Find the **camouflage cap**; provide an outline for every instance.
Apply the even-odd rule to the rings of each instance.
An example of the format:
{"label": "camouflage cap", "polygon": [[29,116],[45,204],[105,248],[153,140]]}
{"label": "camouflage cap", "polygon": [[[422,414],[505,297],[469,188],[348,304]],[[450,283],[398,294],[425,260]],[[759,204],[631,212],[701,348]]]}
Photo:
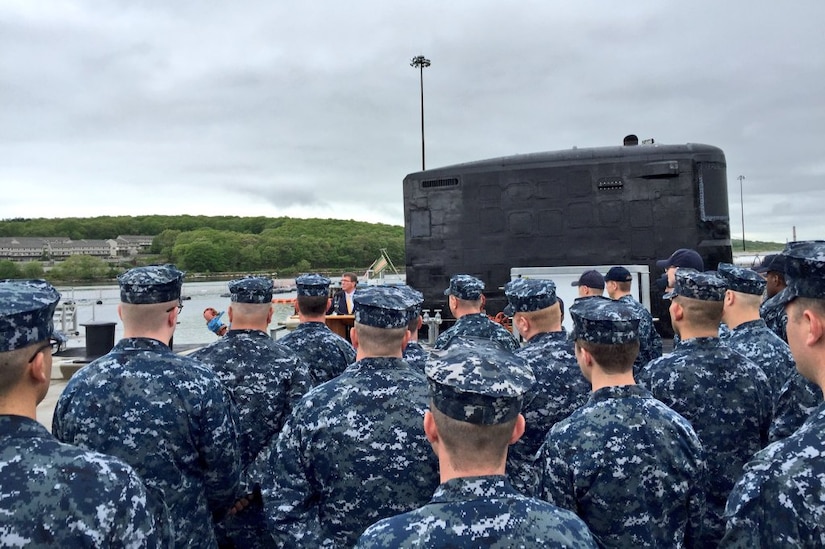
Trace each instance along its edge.
{"label": "camouflage cap", "polygon": [[789,246],[783,253],[785,257],[785,273],[788,286],[779,293],[777,299],[780,304],[787,304],[797,297],[801,297],[825,300],[825,241],[809,241],[807,242],[795,242],[793,246]]}
{"label": "camouflage cap", "polygon": [[131,304],[148,304],[163,303],[176,300],[180,298],[184,274],[173,265],[165,265],[147,266],[134,268],[118,276],[121,302]]}
{"label": "camouflage cap", "polygon": [[530,312],[544,309],[551,306],[557,302],[555,283],[551,280],[518,278],[507,283],[504,288],[505,294],[508,300],[508,304],[503,313],[508,316],[512,316],[517,312]]}
{"label": "camouflage cap", "polygon": [[487,344],[482,343],[474,346],[456,345],[444,350],[434,351],[427,360],[425,371],[429,381],[429,388],[433,406],[447,416],[462,422],[486,425],[500,424],[514,419],[521,411],[524,395],[535,384],[535,376],[525,360],[489,341],[485,340]]}
{"label": "camouflage cap", "polygon": [[714,272],[700,272],[694,269],[686,268],[678,268],[675,273],[675,284],[673,290],[663,295],[663,299],[669,299],[678,296],[705,301],[723,301],[727,289],[727,285],[724,279]]}
{"label": "camouflage cap", "polygon": [[399,287],[406,293],[408,298],[412,304],[409,309],[410,316],[410,320],[421,315],[424,298],[423,293],[407,285],[400,285]]}
{"label": "camouflage cap", "polygon": [[736,266],[732,264],[723,262],[718,265],[717,272],[722,279],[724,279],[729,290],[742,293],[756,295],[761,295],[763,292],[767,283],[765,279],[753,270]]}
{"label": "camouflage cap", "polygon": [[296,278],[297,297],[308,296],[329,296],[330,279],[317,273],[303,274]]}
{"label": "camouflage cap", "polygon": [[262,277],[248,276],[242,278],[233,280],[229,282],[228,286],[230,293],[230,299],[232,302],[252,304],[270,304],[272,300],[274,284],[270,278]]}
{"label": "camouflage cap", "polygon": [[569,309],[573,322],[573,329],[571,333],[571,339],[604,344],[622,344],[631,342],[639,339],[639,328],[640,318],[632,308],[624,303],[601,296],[594,296],[583,299],[577,299]]}
{"label": "camouflage cap", "polygon": [[355,322],[366,325],[381,328],[399,328],[407,326],[412,317],[411,311],[415,304],[415,300],[408,291],[399,286],[368,286],[356,289],[353,298]]}
{"label": "camouflage cap", "polygon": [[452,295],[462,300],[473,301],[480,299],[482,293],[485,287],[484,283],[479,278],[464,274],[458,274],[451,277],[450,286],[444,291],[444,295]]}
{"label": "camouflage cap", "polygon": [[13,351],[47,339],[53,335],[54,328],[53,323],[54,312],[61,295],[54,287],[44,280],[1,280],[0,285],[0,341],[0,352]]}

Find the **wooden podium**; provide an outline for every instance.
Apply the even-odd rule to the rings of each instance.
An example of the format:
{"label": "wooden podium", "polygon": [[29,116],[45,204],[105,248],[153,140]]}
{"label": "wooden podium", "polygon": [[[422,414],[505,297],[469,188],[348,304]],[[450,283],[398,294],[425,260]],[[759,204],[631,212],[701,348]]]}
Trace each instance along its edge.
{"label": "wooden podium", "polygon": [[348,341],[350,341],[349,331],[354,325],[354,315],[328,315],[324,318],[326,319],[326,325],[334,332]]}

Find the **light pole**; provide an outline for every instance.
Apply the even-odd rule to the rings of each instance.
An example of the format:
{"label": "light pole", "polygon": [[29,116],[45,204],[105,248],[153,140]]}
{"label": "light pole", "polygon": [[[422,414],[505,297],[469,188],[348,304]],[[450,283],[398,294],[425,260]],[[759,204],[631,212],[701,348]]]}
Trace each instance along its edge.
{"label": "light pole", "polygon": [[741,212],[742,234],[742,243],[743,251],[746,251],[745,236],[744,214],[743,199],[743,181],[746,177],[740,174],[737,179],[739,180],[740,184],[740,208]]}
{"label": "light pole", "polygon": [[420,69],[420,87],[421,109],[421,128],[422,150],[422,171],[425,171],[425,150],[424,127],[424,105],[423,82],[423,68],[431,66],[430,60],[425,58],[422,54],[411,59],[410,66]]}

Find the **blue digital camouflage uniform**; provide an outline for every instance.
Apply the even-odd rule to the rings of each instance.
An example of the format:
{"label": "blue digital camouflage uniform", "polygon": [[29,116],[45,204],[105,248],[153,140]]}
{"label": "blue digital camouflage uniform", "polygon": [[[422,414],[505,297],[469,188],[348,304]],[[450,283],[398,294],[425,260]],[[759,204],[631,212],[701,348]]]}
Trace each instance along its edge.
{"label": "blue digital camouflage uniform", "polygon": [[[230,329],[224,337],[190,355],[212,369],[229,390],[237,406],[239,418],[238,428],[242,470],[246,471],[262,448],[279,432],[295,404],[311,387],[307,367],[298,361],[291,350],[277,343],[264,331],[251,329]],[[255,498],[252,504],[222,523],[219,537],[226,536],[238,546],[249,547],[264,547],[271,546],[261,503]],[[232,303],[259,304],[263,309],[272,304],[273,286],[271,279],[248,277],[228,283]],[[244,493],[254,493],[259,490],[260,480],[247,474],[243,477]]]}
{"label": "blue digital camouflage uniform", "polygon": [[[716,543],[724,533],[723,507],[728,495],[748,459],[766,445],[772,410],[770,387],[767,377],[756,364],[731,349],[716,337],[698,337],[681,341],[673,352],[649,363],[640,374],[639,383],[648,388],[655,397],[690,421],[705,448],[708,471],[707,512],[704,527],[706,544]],[[699,273],[691,269],[679,269],[676,274],[676,285],[669,297],[676,295],[707,301],[722,301],[727,285],[718,275],[711,273]]]}
{"label": "blue digital camouflage uniform", "polygon": [[536,461],[538,451],[551,427],[587,402],[590,395],[590,384],[582,375],[575,357],[573,343],[565,331],[543,333],[533,336],[516,354],[527,361],[536,378],[536,384],[526,397],[522,413],[526,421],[526,430],[522,438],[511,447],[508,456],[508,473],[513,484],[519,491],[527,495],[536,495],[541,464]]}
{"label": "blue digital camouflage uniform", "polygon": [[630,295],[626,295],[615,300],[632,308],[640,320],[639,330],[640,340],[640,349],[634,364],[634,375],[638,375],[644,365],[653,360],[662,356],[662,338],[656,330],[653,322],[653,318],[651,314],[640,302]]}
{"label": "blue digital camouflage uniform", "polygon": [[[60,443],[34,418],[2,413],[0,420],[0,547],[162,547],[171,540],[168,519],[158,525],[147,505],[145,486],[135,472],[126,464],[112,457]],[[0,363],[4,369],[14,363],[6,362],[6,354],[40,343],[32,352],[32,362],[53,335],[53,315],[61,294],[44,280],[2,280],[0,284]],[[4,389],[13,392],[18,386],[14,384]]]}
{"label": "blue digital camouflage uniform", "polygon": [[[795,370],[795,364],[788,345],[767,327],[763,319],[759,318],[742,323],[728,332],[724,340],[727,345],[758,365],[767,376],[771,387],[774,408],[775,408],[780,392],[787,379]],[[726,263],[719,263],[717,272],[726,282],[729,290],[743,294],[758,296],[763,293],[766,283],[765,279],[754,271]]]}
{"label": "blue digital camouflage uniform", "polygon": [[419,370],[423,373],[428,356],[428,352],[424,348],[418,341],[410,341],[404,350],[403,359],[411,366],[415,369]]}
{"label": "blue digital camouflage uniform", "polygon": [[823,401],[823,394],[821,389],[811,381],[804,378],[798,371],[794,370],[784,384],[775,403],[774,412],[769,432],[769,441],[773,442],[785,438],[798,429]]}
{"label": "blue digital camouflage uniform", "polygon": [[[514,490],[504,475],[461,476],[460,461],[449,460],[456,468],[450,478],[440,485],[430,503],[419,509],[384,520],[370,527],[359,540],[357,547],[524,547],[537,545],[559,547],[594,547],[594,543],[585,525],[574,515],[544,502],[522,496]],[[441,448],[453,456],[481,444],[492,455],[506,452],[506,440],[495,442],[483,437],[486,426],[516,422],[526,391],[536,382],[526,362],[488,340],[467,339],[445,351],[435,351],[426,365],[432,408],[456,422],[474,424],[474,429],[449,445],[444,441]],[[495,469],[498,464],[493,456],[490,463],[482,463],[477,467]]]}
{"label": "blue digital camouflage uniform", "polygon": [[[645,388],[634,385],[601,387],[593,392],[587,403],[551,429],[541,450],[543,465],[541,497],[557,505],[574,511],[585,521],[602,547],[630,547],[653,546],[669,547],[692,546],[701,537],[702,519],[705,512],[705,487],[706,471],[701,442],[688,421],[653,397]],[[572,338],[599,344],[622,344],[637,340],[639,319],[634,311],[621,303],[600,296],[576,301],[569,309],[574,322]]]}
{"label": "blue digital camouflage uniform", "polygon": [[[291,411],[292,407],[310,388],[309,375],[305,364],[298,361],[291,350],[274,341],[268,334],[260,330],[244,329],[230,329],[224,337],[194,352],[190,356],[211,368],[228,389],[236,405],[239,418],[238,430],[242,469],[246,469],[270,438],[279,432]],[[249,278],[230,282],[231,302],[263,305],[271,303],[273,285],[271,279]],[[244,289],[252,284],[253,289]]]}
{"label": "blue digital camouflage uniform", "polygon": [[[536,460],[538,451],[551,427],[568,416],[587,401],[591,389],[590,384],[582,375],[574,354],[574,345],[565,331],[540,333],[533,336],[515,354],[524,359],[532,370],[536,380],[532,388],[527,391],[522,411],[526,421],[526,429],[521,439],[511,446],[508,453],[507,467],[508,475],[514,487],[523,494],[533,496],[537,493],[540,475],[540,464]],[[509,317],[518,312],[532,312],[552,306],[557,300],[554,281],[522,278],[511,281],[504,287],[509,303],[504,311]]]}
{"label": "blue digital camouflage uniform", "polygon": [[782,387],[791,375],[796,371],[795,364],[788,345],[766,326],[762,318],[744,323],[731,330],[730,334],[725,340],[726,345],[754,362],[761,368],[768,378],[771,389],[773,406],[776,407]]}
{"label": "blue digital camouflage uniform", "polygon": [[768,328],[784,341],[787,342],[787,315],[783,305],[778,303],[777,294],[763,301],[760,307],[760,315],[765,321]]}
{"label": "blue digital camouflage uniform", "polygon": [[[136,337],[121,339],[108,354],[84,367],[71,378],[59,399],[54,414],[52,431],[59,440],[121,458],[133,467],[145,481],[150,502],[156,510],[166,505],[173,522],[175,544],[179,546],[216,547],[213,518],[220,518],[233,504],[238,493],[241,469],[236,430],[237,414],[228,392],[212,371],[193,359],[175,354],[165,343],[149,338]],[[183,273],[168,267],[137,267],[119,277],[123,303],[165,303],[179,298]]]}
{"label": "blue digital camouflage uniform", "polygon": [[[786,438],[772,444],[753,458],[747,465],[743,475],[731,493],[726,510],[728,529],[722,545],[728,547],[825,547],[825,417],[825,404],[821,404],[799,429]],[[825,241],[790,243],[785,251],[787,287],[778,294],[780,303],[787,304],[799,297],[817,299],[821,305],[825,297]],[[797,356],[798,361],[807,360],[806,369],[821,368],[821,356]],[[809,337],[811,332],[809,328],[801,337]],[[805,319],[799,319],[800,326],[805,326]]]}
{"label": "blue digital camouflage uniform", "polygon": [[[302,322],[277,342],[291,349],[299,360],[308,367],[312,385],[315,386],[334,378],[341,374],[347,366],[355,361],[356,351],[348,341],[333,332],[322,322]],[[330,279],[314,273],[302,275],[296,278],[297,294],[299,298],[303,296],[328,296]]]}
{"label": "blue digital camouflage uniform", "polygon": [[195,359],[210,367],[229,390],[237,407],[239,419],[238,429],[242,468],[246,468],[271,437],[279,432],[290,413],[293,405],[310,389],[309,376],[305,366],[296,359],[292,352],[273,340],[268,334],[259,330],[244,330],[229,330],[224,337],[189,355]]}
{"label": "blue digital camouflage uniform", "polygon": [[291,349],[302,363],[307,365],[313,386],[319,385],[336,377],[342,373],[348,365],[355,361],[356,351],[348,341],[333,332],[323,322],[305,322],[300,324],[293,330],[278,341],[282,345]]}
{"label": "blue digital camouflage uniform", "polygon": [[[290,547],[351,547],[367,526],[382,518],[414,509],[427,502],[438,484],[437,464],[422,429],[422,421],[428,402],[426,377],[399,358],[364,358],[351,365],[338,377],[314,388],[298,402],[278,438],[260,456],[255,465],[264,471],[262,485],[265,509],[277,543]],[[354,294],[356,331],[360,324],[386,328],[405,328],[410,317],[408,295],[403,288],[382,286],[359,289]]]}
{"label": "blue digital camouflage uniform", "polygon": [[[434,349],[445,349],[449,344],[450,339],[457,336],[466,336],[486,338],[495,341],[507,350],[514,351],[519,348],[519,344],[515,337],[504,327],[488,318],[486,314],[480,312],[465,315],[458,319],[452,327],[439,334],[434,345]],[[467,301],[474,301],[481,298],[485,283],[474,277],[462,274],[451,277],[450,286],[444,291],[444,295],[452,295],[459,299]]]}
{"label": "blue digital camouflage uniform", "polygon": [[159,531],[148,505],[144,485],[133,469],[116,458],[60,443],[41,425],[32,419],[10,415],[0,415],[0,536],[0,547],[161,547],[169,537],[168,522],[163,525],[167,530]]}
{"label": "blue digital camouflage uniform", "polygon": [[[662,356],[662,338],[656,330],[651,313],[635,298],[630,293],[615,299],[632,308],[636,315],[640,319],[639,332],[640,349],[634,364],[634,375],[638,375],[642,367],[649,361]],[[618,265],[608,270],[604,277],[605,282],[612,281],[623,283],[633,282],[633,275],[625,268]]]}
{"label": "blue digital camouflage uniform", "polygon": [[395,548],[512,547],[587,548],[597,546],[586,527],[575,514],[543,501],[527,497],[519,493],[511,486],[506,477],[493,475],[452,479],[439,486],[429,503],[423,507],[405,514],[385,519],[371,526],[361,537],[355,547],[362,549]]}
{"label": "blue digital camouflage uniform", "polygon": [[519,343],[509,331],[499,324],[491,320],[483,313],[474,313],[463,316],[456,321],[454,325],[440,334],[436,340],[434,347],[436,349],[443,349],[449,346],[451,339],[458,336],[467,336],[484,338],[489,339],[499,344],[503,348],[512,351],[519,349]]}
{"label": "blue digital camouflage uniform", "polygon": [[757,454],[746,466],[743,474],[730,494],[726,507],[727,533],[719,547],[825,547],[825,461],[822,457],[825,452],[825,403],[808,418],[801,428],[786,438],[772,444]]}

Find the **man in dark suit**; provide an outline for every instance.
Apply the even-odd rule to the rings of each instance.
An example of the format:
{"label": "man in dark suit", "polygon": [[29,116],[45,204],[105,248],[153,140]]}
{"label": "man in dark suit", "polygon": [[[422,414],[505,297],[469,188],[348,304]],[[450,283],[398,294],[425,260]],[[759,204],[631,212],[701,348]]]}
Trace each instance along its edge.
{"label": "man in dark suit", "polygon": [[348,272],[342,275],[341,282],[341,289],[334,295],[331,307],[327,312],[327,314],[347,315],[352,314],[352,296],[357,288],[358,278],[356,274]]}

